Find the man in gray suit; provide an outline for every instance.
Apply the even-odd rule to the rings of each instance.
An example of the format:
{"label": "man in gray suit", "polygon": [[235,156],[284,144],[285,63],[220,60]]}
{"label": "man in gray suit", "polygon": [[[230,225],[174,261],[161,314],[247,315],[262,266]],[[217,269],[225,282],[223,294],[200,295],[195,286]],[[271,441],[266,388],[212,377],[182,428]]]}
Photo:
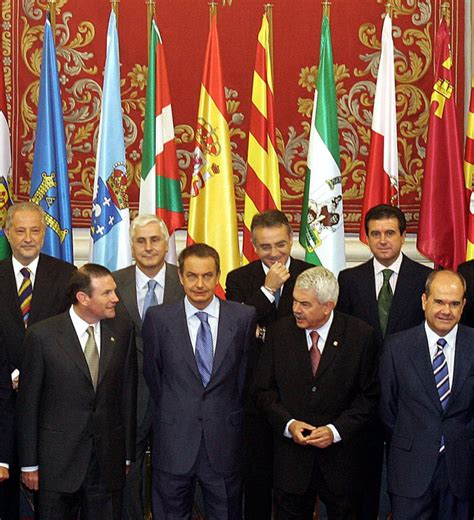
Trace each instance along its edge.
{"label": "man in gray suit", "polygon": [[169,235],[165,223],[157,216],[150,214],[136,216],[130,227],[130,239],[136,264],[113,273],[120,299],[117,309],[119,315],[127,314],[134,323],[137,350],[138,370],[137,415],[137,435],[136,458],[127,476],[123,499],[123,519],[134,520],[144,517],[143,490],[145,467],[145,454],[150,442],[152,419],[149,392],[143,377],[143,342],[141,332],[142,322],[149,306],[165,303],[171,303],[183,297],[184,293],[178,277],[177,267],[164,261],[168,248]]}

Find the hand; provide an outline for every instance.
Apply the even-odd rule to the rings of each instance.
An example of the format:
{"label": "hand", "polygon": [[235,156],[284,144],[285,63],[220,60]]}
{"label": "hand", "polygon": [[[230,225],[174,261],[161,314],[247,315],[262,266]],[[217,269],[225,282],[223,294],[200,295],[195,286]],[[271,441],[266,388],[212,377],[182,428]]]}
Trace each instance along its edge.
{"label": "hand", "polygon": [[2,482],[8,479],[9,477],[9,469],[2,466],[0,466],[0,482]]}
{"label": "hand", "polygon": [[326,448],[332,444],[334,440],[334,436],[332,431],[329,427],[325,426],[321,426],[314,429],[309,436],[306,437],[306,444],[312,446],[320,448]]}
{"label": "hand", "polygon": [[284,265],[279,262],[275,262],[270,268],[266,276],[264,286],[269,289],[273,291],[280,289],[285,282],[290,278],[290,274],[288,269]]}
{"label": "hand", "polygon": [[315,427],[309,424],[302,421],[294,420],[288,427],[289,432],[291,435],[294,442],[301,445],[307,445],[307,440],[308,436],[303,434],[303,432],[307,434],[308,430],[311,434],[314,429],[315,431]]}
{"label": "hand", "polygon": [[18,391],[19,381],[19,376],[17,376],[13,379],[12,380],[12,386],[13,390]]}
{"label": "hand", "polygon": [[37,469],[36,471],[26,472],[22,472],[22,476],[21,479],[24,485],[28,488],[33,491],[37,491],[39,488],[39,472]]}

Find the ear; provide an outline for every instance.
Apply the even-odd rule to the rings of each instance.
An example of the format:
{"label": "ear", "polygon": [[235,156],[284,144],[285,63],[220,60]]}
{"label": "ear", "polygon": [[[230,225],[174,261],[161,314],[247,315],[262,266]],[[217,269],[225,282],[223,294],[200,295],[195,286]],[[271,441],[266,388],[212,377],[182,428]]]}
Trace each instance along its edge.
{"label": "ear", "polygon": [[180,271],[178,269],[178,274],[181,285],[183,285],[184,287],[183,281],[183,277]]}
{"label": "ear", "polygon": [[427,296],[426,293],[423,293],[421,297],[422,304],[422,308],[424,312],[426,309]]}
{"label": "ear", "polygon": [[82,291],[78,291],[76,294],[76,298],[79,304],[83,305],[87,305],[88,302],[90,297],[84,292]]}

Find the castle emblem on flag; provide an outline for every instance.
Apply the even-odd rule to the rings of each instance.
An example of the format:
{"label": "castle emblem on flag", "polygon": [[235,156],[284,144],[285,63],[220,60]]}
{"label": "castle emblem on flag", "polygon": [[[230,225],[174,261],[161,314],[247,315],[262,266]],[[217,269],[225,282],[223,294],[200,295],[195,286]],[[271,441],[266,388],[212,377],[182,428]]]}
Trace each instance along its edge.
{"label": "castle emblem on flag", "polygon": [[[221,146],[217,135],[217,131],[208,123],[202,118],[198,118],[198,124],[196,132],[196,139],[197,145],[194,152],[194,169],[191,184],[191,196],[194,197],[198,195],[200,190],[211,177],[220,173],[220,168],[218,164],[212,161],[212,157],[216,157],[220,155],[221,151]],[[211,163],[206,159],[211,159]]]}

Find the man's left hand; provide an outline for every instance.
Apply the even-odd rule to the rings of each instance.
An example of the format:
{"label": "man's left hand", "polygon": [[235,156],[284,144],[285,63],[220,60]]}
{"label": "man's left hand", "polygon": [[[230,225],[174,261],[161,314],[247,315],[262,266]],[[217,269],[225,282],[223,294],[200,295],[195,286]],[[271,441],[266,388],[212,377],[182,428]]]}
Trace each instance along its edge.
{"label": "man's left hand", "polygon": [[306,439],[306,444],[312,446],[320,448],[326,448],[332,444],[334,440],[334,436],[332,431],[329,427],[325,426],[315,428]]}

